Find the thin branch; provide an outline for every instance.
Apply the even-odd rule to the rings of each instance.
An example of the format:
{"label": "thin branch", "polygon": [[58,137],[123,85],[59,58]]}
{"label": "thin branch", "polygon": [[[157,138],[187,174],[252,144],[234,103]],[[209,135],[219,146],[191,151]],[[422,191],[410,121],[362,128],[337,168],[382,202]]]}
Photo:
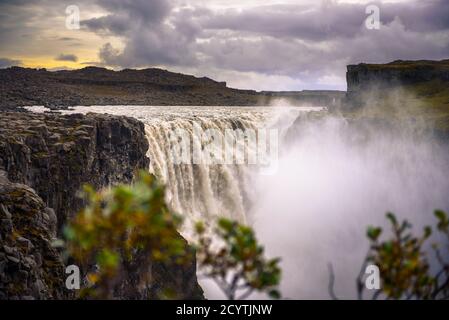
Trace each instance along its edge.
{"label": "thin branch", "polygon": [[254,290],[253,288],[249,288],[246,292],[241,295],[237,300],[244,300],[250,296],[253,292]]}
{"label": "thin branch", "polygon": [[335,280],[335,276],[333,268],[332,263],[330,263],[328,264],[329,274],[329,281],[328,290],[330,295],[333,300],[338,300],[338,298],[335,293],[334,288]]}
{"label": "thin branch", "polygon": [[363,280],[362,280],[365,273],[366,265],[367,267],[367,260],[369,256],[369,252],[365,258],[356,281],[357,292],[358,300],[363,300],[363,296],[364,286]]}
{"label": "thin branch", "polygon": [[377,300],[379,296],[382,292],[382,290],[378,289],[380,290],[375,290],[377,291],[373,294],[372,299],[373,300]]}

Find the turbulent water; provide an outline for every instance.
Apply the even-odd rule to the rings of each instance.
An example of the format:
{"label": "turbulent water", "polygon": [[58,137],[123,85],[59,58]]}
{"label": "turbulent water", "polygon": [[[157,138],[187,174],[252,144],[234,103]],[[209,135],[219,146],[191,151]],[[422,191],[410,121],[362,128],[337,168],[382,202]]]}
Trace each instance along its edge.
{"label": "turbulent water", "polygon": [[[243,222],[247,221],[246,213],[250,210],[253,189],[251,183],[253,167],[243,164],[182,164],[174,163],[172,155],[173,142],[170,138],[170,134],[175,130],[184,130],[194,137],[194,125],[202,130],[215,129],[223,134],[226,129],[244,131],[249,129],[274,128],[278,129],[281,135],[285,133],[298,115],[304,112],[315,111],[323,109],[322,107],[307,108],[283,107],[280,113],[278,107],[213,107],[171,106],[92,106],[88,107],[76,107],[63,113],[79,113],[94,112],[135,117],[145,124],[145,130],[149,144],[150,172],[154,173],[167,187],[167,201],[173,210],[187,218],[187,224],[200,219],[208,221],[212,218],[221,216],[231,218]],[[42,108],[32,107],[33,111],[42,111]],[[192,143],[196,143],[201,145],[202,141],[193,140]]]}

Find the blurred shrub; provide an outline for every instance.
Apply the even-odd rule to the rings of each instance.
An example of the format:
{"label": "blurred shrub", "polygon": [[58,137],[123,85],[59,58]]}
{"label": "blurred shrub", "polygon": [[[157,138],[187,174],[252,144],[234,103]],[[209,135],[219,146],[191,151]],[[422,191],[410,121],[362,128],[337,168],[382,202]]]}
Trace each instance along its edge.
{"label": "blurred shrub", "polygon": [[252,229],[248,227],[241,225],[236,222],[224,218],[219,220],[216,228],[209,233],[202,222],[196,224],[196,232],[198,239],[196,246],[198,261],[203,277],[212,278],[229,300],[246,298],[255,291],[260,292],[266,292],[272,298],[278,299],[281,295],[277,288],[281,277],[281,270],[279,266],[279,259],[275,259],[267,260],[264,255],[264,248],[259,245]]}
{"label": "blurred shrub", "polygon": [[[164,187],[151,175],[141,172],[135,183],[131,185],[123,185],[97,192],[90,187],[84,187],[88,205],[74,217],[65,230],[67,254],[85,270],[85,277],[89,284],[81,290],[79,297],[109,299],[114,297],[114,293],[127,279],[138,278],[133,284],[136,288],[142,283],[152,282],[146,276],[153,262],[175,261],[178,265],[191,262],[191,252],[178,232],[182,222],[180,217],[170,212],[165,202]],[[238,298],[243,298],[253,291],[266,291],[274,298],[281,296],[275,287],[279,283],[280,273],[277,259],[265,260],[262,247],[257,243],[253,230],[230,220],[221,219],[211,237],[207,236],[203,223],[198,223],[196,229],[199,240],[194,247],[197,251],[199,269],[206,270],[205,274],[217,281],[224,290],[229,299],[235,299],[238,291],[245,288],[246,292]],[[212,238],[222,239],[223,245],[216,253],[211,246]],[[225,282],[229,275],[232,279],[230,283]]]}
{"label": "blurred shrub", "polygon": [[[358,299],[363,299],[367,290],[364,281],[364,271],[367,265],[376,265],[380,270],[381,288],[372,292],[370,299],[376,299],[380,298],[393,299],[449,299],[449,262],[445,261],[449,254],[449,221],[446,213],[438,210],[434,212],[437,219],[436,228],[445,245],[434,243],[430,245],[426,244],[434,231],[429,225],[425,227],[422,235],[418,236],[412,233],[412,225],[406,220],[400,223],[394,214],[388,212],[387,217],[392,227],[392,238],[385,240],[380,240],[383,230],[379,227],[368,227],[367,236],[370,242],[370,248],[362,267],[361,272],[357,280]],[[333,292],[333,274],[331,274],[331,295],[335,296]],[[433,252],[433,257],[428,254],[429,247]],[[429,261],[438,263],[432,266]]]}
{"label": "blurred shrub", "polygon": [[96,192],[90,187],[85,187],[85,193],[89,204],[72,220],[65,230],[69,255],[82,265],[86,271],[88,264],[94,262],[98,270],[91,271],[86,275],[91,285],[80,292],[82,296],[87,296],[95,298],[113,298],[114,289],[126,279],[141,275],[140,281],[148,281],[144,278],[150,268],[152,262],[165,261],[174,257],[182,264],[185,257],[185,245],[177,230],[181,222],[180,218],[169,211],[165,203],[165,196],[164,189],[153,176],[142,172],[136,182],[131,185],[121,185],[105,191]]}

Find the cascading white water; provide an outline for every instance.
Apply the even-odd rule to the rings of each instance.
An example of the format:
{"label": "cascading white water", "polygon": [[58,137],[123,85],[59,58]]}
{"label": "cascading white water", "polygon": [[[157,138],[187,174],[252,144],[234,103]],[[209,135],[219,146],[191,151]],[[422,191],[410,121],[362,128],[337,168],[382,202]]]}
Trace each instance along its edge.
{"label": "cascading white water", "polygon": [[[214,218],[221,217],[227,217],[243,222],[247,221],[246,213],[250,210],[250,201],[253,188],[250,180],[253,179],[252,168],[244,164],[217,164],[213,165],[205,163],[193,164],[182,164],[174,163],[172,155],[173,142],[170,138],[170,134],[175,130],[181,129],[189,133],[192,142],[200,148],[205,147],[192,130],[196,127],[203,130],[215,129],[223,136],[226,129],[234,130],[239,129],[244,131],[249,129],[272,128],[278,129],[282,136],[300,113],[322,109],[321,107],[313,108],[304,108],[285,107],[281,113],[277,107],[208,107],[176,106],[91,106],[89,107],[76,107],[62,113],[83,113],[92,112],[105,113],[135,117],[145,124],[145,130],[149,145],[148,155],[150,159],[150,172],[154,173],[167,187],[167,200],[173,211],[182,215],[186,218],[183,234],[188,237],[191,222],[201,220],[210,221]],[[34,106],[32,111],[43,111]]]}
{"label": "cascading white water", "polygon": [[158,117],[145,120],[145,130],[150,146],[148,155],[151,160],[150,171],[160,178],[167,185],[168,201],[174,211],[194,219],[207,219],[220,216],[232,218],[242,222],[246,220],[245,215],[246,208],[244,196],[247,176],[244,166],[223,164],[211,165],[202,163],[198,164],[176,164],[172,158],[172,142],[169,137],[173,131],[181,129],[189,133],[193,143],[200,148],[204,147],[194,133],[194,125],[204,130],[215,129],[220,132],[237,127],[244,129],[256,129],[264,121],[261,113],[250,113],[237,118],[233,115],[229,116],[219,116],[212,114],[203,113],[199,115],[189,115],[170,117]]}

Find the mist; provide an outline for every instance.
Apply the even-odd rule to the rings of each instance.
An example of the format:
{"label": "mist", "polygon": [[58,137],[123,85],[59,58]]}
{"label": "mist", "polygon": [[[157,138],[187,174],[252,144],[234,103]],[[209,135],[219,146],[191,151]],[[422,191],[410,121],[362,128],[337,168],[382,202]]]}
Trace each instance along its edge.
{"label": "mist", "polygon": [[298,119],[290,129],[280,155],[278,171],[272,176],[256,176],[253,185],[254,205],[249,214],[250,220],[261,242],[265,245],[269,257],[278,256],[282,259],[283,278],[281,288],[284,298],[301,299],[329,299],[328,287],[329,279],[328,264],[332,263],[335,273],[335,292],[339,298],[356,298],[355,282],[368,248],[366,229],[368,225],[386,226],[385,212],[393,212],[401,219],[408,219],[414,226],[414,231],[421,235],[421,227],[428,224],[434,225],[433,210],[438,209],[449,210],[449,200],[447,196],[449,188],[449,159],[447,149],[429,135],[415,134],[418,130],[407,125],[392,127],[379,126],[368,122],[355,126],[339,115],[327,115],[311,121]]}

